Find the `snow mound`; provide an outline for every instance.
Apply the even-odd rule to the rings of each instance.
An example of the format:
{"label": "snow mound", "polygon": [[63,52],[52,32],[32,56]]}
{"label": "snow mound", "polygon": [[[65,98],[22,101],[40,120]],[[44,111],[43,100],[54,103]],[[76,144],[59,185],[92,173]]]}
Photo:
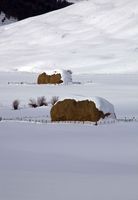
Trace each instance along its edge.
{"label": "snow mound", "polygon": [[108,116],[111,118],[116,118],[115,114],[114,107],[110,102],[105,99],[101,97],[93,97],[91,100],[95,102],[96,106],[98,109],[98,110],[103,111],[104,114],[108,113],[112,113]]}
{"label": "snow mound", "polygon": [[72,83],[72,71],[70,70],[56,70],[56,73],[60,73],[64,84]]}

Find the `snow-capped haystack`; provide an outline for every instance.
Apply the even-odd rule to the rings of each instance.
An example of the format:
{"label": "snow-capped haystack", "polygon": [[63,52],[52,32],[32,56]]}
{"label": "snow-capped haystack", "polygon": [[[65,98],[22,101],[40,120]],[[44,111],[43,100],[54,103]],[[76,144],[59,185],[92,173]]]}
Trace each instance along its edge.
{"label": "snow-capped haystack", "polygon": [[37,83],[40,84],[58,84],[62,83],[64,84],[68,84],[72,82],[72,71],[70,70],[56,70],[52,71],[47,71],[40,74],[39,75],[37,79]]}
{"label": "snow-capped haystack", "polygon": [[114,118],[115,118],[114,108],[113,105],[106,100],[100,97],[95,97],[94,100],[95,101],[86,99],[84,100],[78,101],[74,99],[66,99],[59,101],[52,107],[50,112],[52,121],[88,121],[97,122],[101,119],[103,119],[107,117]]}
{"label": "snow-capped haystack", "polygon": [[30,18],[5,26],[0,27],[0,70],[4,70],[8,71],[10,70],[36,72],[42,72],[48,69],[53,70],[59,66],[61,70],[65,65],[65,69],[70,69],[75,73],[134,73],[138,72],[138,47],[137,43],[138,39],[138,25],[137,21],[138,17],[138,0],[89,0],[87,1],[81,1],[63,9],[35,17]]}
{"label": "snow-capped haystack", "polygon": [[0,15],[0,26],[10,24],[14,22],[17,22],[17,19],[13,18],[14,17],[7,18],[3,12],[1,12]]}

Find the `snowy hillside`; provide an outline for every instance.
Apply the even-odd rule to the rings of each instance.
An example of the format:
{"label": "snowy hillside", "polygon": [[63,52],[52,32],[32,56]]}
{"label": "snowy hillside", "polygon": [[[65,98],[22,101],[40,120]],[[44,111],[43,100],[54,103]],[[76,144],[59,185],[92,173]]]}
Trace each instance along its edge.
{"label": "snowy hillside", "polygon": [[70,69],[76,73],[134,73],[138,72],[138,22],[137,24],[138,16],[138,4],[137,0],[90,0],[80,2],[63,9],[39,16],[8,25],[0,28],[0,71],[7,71],[11,70],[22,71],[31,71],[40,72],[46,70],[58,68],[59,69]]}

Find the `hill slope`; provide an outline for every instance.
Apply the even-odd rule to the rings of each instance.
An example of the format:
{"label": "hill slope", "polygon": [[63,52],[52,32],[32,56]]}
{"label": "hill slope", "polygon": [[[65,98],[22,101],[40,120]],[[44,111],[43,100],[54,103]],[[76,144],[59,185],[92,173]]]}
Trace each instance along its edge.
{"label": "hill slope", "polygon": [[11,70],[28,71],[42,71],[48,69],[62,68],[71,69],[76,73],[134,73],[138,72],[137,64],[138,66],[138,25],[137,21],[138,17],[138,5],[137,0],[116,0],[115,2],[112,0],[92,0],[88,1],[83,1],[66,8],[46,14],[31,18],[12,24],[6,26],[0,27],[0,71],[6,70],[7,71]]}

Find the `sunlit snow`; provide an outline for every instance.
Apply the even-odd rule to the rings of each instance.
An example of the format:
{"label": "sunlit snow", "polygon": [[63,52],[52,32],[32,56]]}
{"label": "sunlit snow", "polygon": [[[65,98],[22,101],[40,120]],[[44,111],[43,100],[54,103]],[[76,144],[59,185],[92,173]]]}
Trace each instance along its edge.
{"label": "sunlit snow", "polygon": [[82,1],[63,9],[28,19],[6,26],[2,26],[0,29],[0,62],[1,60],[0,70],[32,71],[39,72],[51,69],[70,69],[77,73],[134,73],[138,72],[137,64],[138,66],[138,25],[137,21],[138,17],[138,5],[137,0],[118,0],[114,1],[110,0],[90,0],[88,1]]}

